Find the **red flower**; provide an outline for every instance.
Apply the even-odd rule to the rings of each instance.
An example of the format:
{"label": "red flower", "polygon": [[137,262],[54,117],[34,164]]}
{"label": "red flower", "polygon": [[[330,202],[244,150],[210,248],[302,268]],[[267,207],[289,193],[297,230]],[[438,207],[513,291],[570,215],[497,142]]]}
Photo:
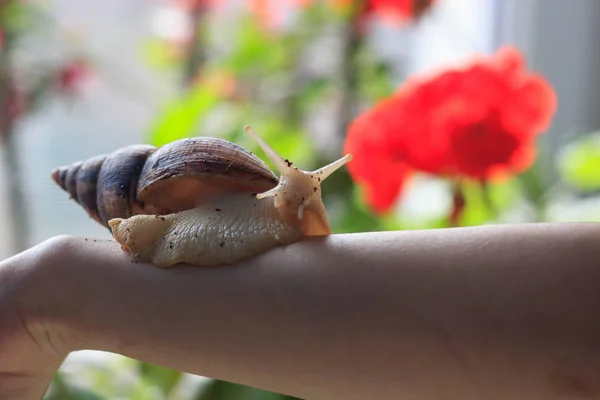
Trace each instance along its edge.
{"label": "red flower", "polygon": [[82,60],[74,60],[67,63],[60,68],[58,72],[58,84],[59,90],[65,93],[73,93],[78,90],[82,81],[88,75],[88,67],[86,62]]}
{"label": "red flower", "polygon": [[376,14],[385,21],[398,25],[406,23],[414,19],[419,19],[422,14],[433,4],[434,0],[367,0],[365,13],[372,13]]}
{"label": "red flower", "polygon": [[[356,160],[349,164],[350,171],[356,181],[365,184],[369,204],[379,212],[387,211],[398,198],[388,195],[394,191],[400,193],[403,182],[395,182],[396,189],[378,187],[392,182],[382,183],[382,177],[374,178],[368,169],[373,162],[377,162],[378,175],[402,163],[399,175],[408,176],[407,170],[420,171],[441,176],[464,177],[485,181],[522,172],[530,166],[535,157],[535,137],[547,129],[557,105],[556,95],[548,83],[540,76],[526,71],[521,54],[515,48],[505,47],[492,56],[477,58],[462,68],[443,71],[428,77],[415,77],[406,82],[395,95],[357,118],[349,128],[345,151],[354,151]],[[376,142],[363,148],[362,143]],[[385,161],[388,165],[379,165]]]}
{"label": "red flower", "polygon": [[[410,21],[420,18],[436,0],[326,0],[328,6],[337,11],[342,12],[346,12],[360,6],[361,2],[364,1],[364,5],[357,15],[358,20],[374,15],[393,25],[401,25]],[[317,2],[317,0],[249,0],[249,6],[250,12],[256,16],[264,26],[273,27],[280,25],[283,19],[285,8],[300,9],[308,7]]]}
{"label": "red flower", "polygon": [[176,7],[181,9],[188,10],[194,10],[213,7],[220,6],[225,0],[171,0],[171,4]]}
{"label": "red flower", "polygon": [[412,168],[400,157],[396,157],[390,152],[388,147],[390,138],[387,132],[390,128],[398,131],[399,125],[394,128],[391,125],[399,123],[401,119],[393,117],[398,105],[397,98],[390,98],[375,106],[371,111],[360,116],[355,120],[349,129],[344,151],[353,154],[353,161],[348,164],[348,170],[355,181],[364,186],[370,206],[377,212],[385,212],[399,195]]}
{"label": "red flower", "polygon": [[282,4],[272,0],[249,0],[248,3],[249,10],[259,21],[261,25],[271,29],[281,25],[284,17],[283,13]]}

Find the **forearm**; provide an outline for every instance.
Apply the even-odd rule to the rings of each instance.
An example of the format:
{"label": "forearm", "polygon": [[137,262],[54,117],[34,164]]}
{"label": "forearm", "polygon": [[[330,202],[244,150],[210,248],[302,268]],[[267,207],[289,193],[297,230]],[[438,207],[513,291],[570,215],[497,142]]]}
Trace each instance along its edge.
{"label": "forearm", "polygon": [[109,351],[194,373],[310,398],[320,398],[511,398],[511,392],[529,398],[557,398],[573,393],[600,395],[600,226],[573,224],[466,228],[447,230],[338,235],[282,247],[234,267],[160,269],[144,264],[133,264],[117,245],[76,239],[65,241],[56,249],[72,251],[65,263],[62,255],[48,256],[54,267],[45,269],[61,279],[46,278],[46,282],[63,282],[62,295],[68,294],[68,304],[58,296],[53,300],[61,312],[52,317],[63,324],[74,347]]}

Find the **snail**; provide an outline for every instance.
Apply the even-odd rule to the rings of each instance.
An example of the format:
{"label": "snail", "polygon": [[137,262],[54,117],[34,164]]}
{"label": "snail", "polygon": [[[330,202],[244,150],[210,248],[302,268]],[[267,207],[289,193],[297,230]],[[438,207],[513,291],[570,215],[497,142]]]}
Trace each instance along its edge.
{"label": "snail", "polygon": [[133,145],[121,148],[107,155],[98,156],[57,168],[52,173],[52,179],[78,203],[92,219],[108,228],[115,239],[134,261],[151,263],[159,267],[169,267],[182,263],[200,266],[220,266],[234,264],[275,247],[290,244],[307,237],[331,235],[331,228],[321,196],[321,185],[326,178],[353,158],[349,154],[315,171],[303,171],[281,156],[248,126],[244,128],[280,172],[280,178],[276,176],[261,159],[238,145],[223,139],[211,137],[197,137],[177,140],[157,148],[150,145]]}

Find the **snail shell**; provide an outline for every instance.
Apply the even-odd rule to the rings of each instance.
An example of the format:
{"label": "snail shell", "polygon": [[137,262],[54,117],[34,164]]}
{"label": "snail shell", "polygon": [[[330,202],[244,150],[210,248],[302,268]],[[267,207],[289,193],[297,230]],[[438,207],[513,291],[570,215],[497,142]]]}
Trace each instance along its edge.
{"label": "snail shell", "polygon": [[207,266],[228,265],[255,255],[275,246],[291,243],[305,236],[326,235],[331,233],[330,227],[320,193],[320,184],[330,174],[351,159],[349,155],[319,170],[311,172],[302,171],[280,156],[248,127],[247,131],[257,142],[281,172],[281,178],[277,177],[262,160],[238,145],[222,139],[210,137],[199,137],[175,141],[158,148],[150,145],[135,145],[122,148],[110,154],[97,156],[55,169],[52,173],[53,180],[96,221],[110,229],[113,236],[136,261],[151,262],[158,266],[166,267],[181,263]]}

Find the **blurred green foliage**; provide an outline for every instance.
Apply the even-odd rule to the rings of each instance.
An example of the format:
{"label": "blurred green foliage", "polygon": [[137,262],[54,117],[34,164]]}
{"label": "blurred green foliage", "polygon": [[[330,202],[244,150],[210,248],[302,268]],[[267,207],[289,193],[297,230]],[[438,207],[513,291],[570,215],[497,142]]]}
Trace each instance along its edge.
{"label": "blurred green foliage", "polygon": [[188,137],[191,132],[195,131],[196,126],[201,119],[210,111],[210,109],[219,103],[219,97],[209,88],[201,86],[196,86],[180,98],[173,100],[171,104],[166,105],[163,113],[151,131],[150,142],[158,146],[163,145],[177,139]]}
{"label": "blurred green foliage", "polygon": [[215,380],[206,385],[205,389],[193,400],[229,400],[233,399],[254,400],[291,400],[296,399],[295,397],[287,396],[233,383],[232,383]]}
{"label": "blurred green foliage", "polygon": [[592,192],[600,189],[600,175],[598,172],[598,166],[600,166],[600,132],[596,132],[586,135],[571,143],[563,149],[559,159],[558,168],[562,179],[576,189],[585,192]]}

